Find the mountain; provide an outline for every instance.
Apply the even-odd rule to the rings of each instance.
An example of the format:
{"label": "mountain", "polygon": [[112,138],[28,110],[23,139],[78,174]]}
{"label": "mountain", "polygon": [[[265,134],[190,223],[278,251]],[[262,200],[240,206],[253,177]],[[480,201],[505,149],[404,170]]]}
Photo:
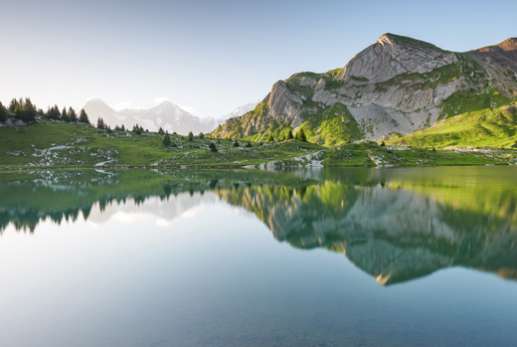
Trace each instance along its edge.
{"label": "mountain", "polygon": [[224,120],[241,116],[251,111],[256,107],[258,103],[254,102],[255,103],[248,103],[235,108],[235,109],[228,113],[218,118],[219,119]]}
{"label": "mountain", "polygon": [[90,117],[93,124],[95,124],[98,118],[102,118],[109,126],[123,125],[127,128],[130,128],[137,124],[152,131],[156,131],[161,127],[170,132],[176,132],[180,134],[186,134],[191,131],[194,133],[205,132],[209,132],[215,128],[216,124],[215,119],[205,119],[197,117],[184,110],[177,105],[167,101],[163,102],[158,105],[148,109],[126,109],[118,111],[113,109],[103,101],[99,99],[94,99],[87,102],[84,108]]}
{"label": "mountain", "polygon": [[225,138],[246,137],[260,141],[273,138],[282,140],[293,128],[295,132],[303,129],[309,141],[327,145],[346,143],[362,139],[379,140],[393,133],[406,134],[431,126],[439,120],[466,112],[508,104],[517,97],[517,39],[508,39],[497,45],[462,53],[447,51],[429,43],[407,37],[387,33],[381,36],[376,42],[359,53],[344,66],[324,73],[303,72],[295,74],[285,80],[276,82],[267,96],[251,111],[242,116],[230,119],[213,131],[214,136]]}

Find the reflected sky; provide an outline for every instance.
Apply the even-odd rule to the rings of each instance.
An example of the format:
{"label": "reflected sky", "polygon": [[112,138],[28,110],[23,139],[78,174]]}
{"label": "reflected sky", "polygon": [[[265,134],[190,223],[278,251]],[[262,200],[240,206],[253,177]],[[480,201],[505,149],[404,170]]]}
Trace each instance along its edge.
{"label": "reflected sky", "polygon": [[[0,238],[0,322],[0,342],[2,346],[304,346],[497,345],[514,345],[517,341],[516,332],[517,286],[513,278],[515,233],[515,190],[512,178],[515,169],[453,168],[424,173],[418,169],[378,171],[321,172],[317,174],[283,173],[273,179],[266,175],[201,173],[184,175],[121,173],[108,178],[94,174],[61,178],[57,175],[34,184],[34,177],[5,176],[0,187],[0,217],[7,221]],[[461,203],[469,193],[480,197],[477,204]],[[35,226],[21,228],[26,217],[33,221],[35,214],[39,219]],[[32,192],[23,199],[8,193],[26,190]],[[62,218],[59,225],[57,215],[67,209],[67,215],[77,217]],[[455,194],[441,192],[444,186],[457,190]],[[81,212],[91,204],[86,219]]]}

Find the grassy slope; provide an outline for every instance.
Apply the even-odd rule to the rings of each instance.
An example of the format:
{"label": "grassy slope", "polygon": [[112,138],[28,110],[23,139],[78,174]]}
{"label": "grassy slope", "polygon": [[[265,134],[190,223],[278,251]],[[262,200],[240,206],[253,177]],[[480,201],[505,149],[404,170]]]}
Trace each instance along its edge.
{"label": "grassy slope", "polygon": [[486,165],[490,164],[501,165],[506,165],[511,162],[515,162],[517,158],[517,151],[513,150],[501,150],[488,153],[476,152],[458,152],[446,150],[435,150],[412,148],[399,150],[395,150],[372,143],[364,143],[360,144],[353,144],[336,147],[329,150],[325,155],[323,162],[325,166],[396,166],[403,166],[407,167],[414,166],[439,166],[472,165]]}
{"label": "grassy slope", "polygon": [[[189,142],[184,136],[171,135],[172,141],[177,147],[165,148],[161,142],[162,137],[157,134],[132,135],[128,133],[107,133],[87,126],[57,122],[44,122],[21,128],[0,128],[0,166],[4,169],[26,167],[92,167],[99,163],[111,160],[107,166],[135,166],[231,168],[253,165],[274,161],[293,166],[293,158],[323,151],[323,164],[331,166],[371,166],[380,165],[403,166],[466,165],[503,164],[515,161],[515,150],[500,151],[493,153],[462,153],[440,150],[436,151],[423,149],[391,150],[373,143],[355,144],[346,144],[327,148],[312,144],[295,140],[267,143],[262,145],[254,143],[251,147],[246,147],[244,142],[240,142],[240,147],[234,147],[234,142],[229,140],[196,138]],[[48,149],[57,145],[68,145],[68,148],[52,151],[50,156]],[[217,144],[218,152],[214,153],[207,148],[212,141]],[[47,156],[34,156],[47,149]],[[430,141],[434,137],[426,137],[425,141]],[[315,135],[307,130],[308,137]],[[466,126],[463,121],[457,126]],[[453,121],[456,117],[445,122]],[[508,145],[508,138],[504,137]]]}
{"label": "grassy slope", "polygon": [[517,110],[516,106],[506,106],[493,109],[487,109],[461,114],[441,121],[429,128],[418,131],[405,136],[395,136],[389,139],[386,143],[395,144],[404,144],[417,147],[429,148],[432,147],[438,148],[451,147],[476,147],[509,148],[517,144]]}
{"label": "grassy slope", "polygon": [[[214,140],[219,151],[215,154],[208,149],[208,145],[213,140],[196,138],[192,141],[188,141],[185,137],[171,135],[172,141],[177,147],[165,148],[162,144],[162,137],[157,134],[150,133],[141,135],[133,135],[129,133],[114,132],[110,135],[105,131],[101,131],[88,126],[58,122],[44,122],[21,128],[0,128],[0,165],[7,166],[55,166],[68,167],[72,166],[91,167],[100,162],[115,158],[114,165],[140,166],[158,163],[165,166],[189,165],[208,166],[238,166],[261,163],[266,161],[291,158],[318,150],[320,146],[293,141],[260,145],[254,143],[252,147],[245,147],[245,143],[241,142],[239,147],[234,147],[232,141],[226,140]],[[50,162],[34,156],[39,150],[51,148],[56,145],[70,145],[69,149],[55,150]]]}

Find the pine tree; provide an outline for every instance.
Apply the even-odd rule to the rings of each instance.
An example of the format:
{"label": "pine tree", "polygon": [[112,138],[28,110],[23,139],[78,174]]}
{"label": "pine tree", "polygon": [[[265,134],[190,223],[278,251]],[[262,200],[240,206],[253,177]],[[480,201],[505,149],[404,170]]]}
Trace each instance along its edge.
{"label": "pine tree", "polygon": [[67,122],[69,121],[69,118],[68,113],[66,109],[67,108],[63,108],[61,113],[61,117],[60,117],[62,121]]}
{"label": "pine tree", "polygon": [[13,98],[11,101],[8,109],[11,113],[16,114],[17,111],[18,113],[19,108],[19,104],[17,99]]}
{"label": "pine tree", "polygon": [[49,108],[46,114],[46,118],[53,120],[59,120],[60,118],[60,113],[59,109],[57,105],[53,105],[55,106]]}
{"label": "pine tree", "polygon": [[1,102],[0,103],[0,122],[5,122],[7,119],[8,114],[7,110]]}
{"label": "pine tree", "polygon": [[23,99],[20,98],[19,100],[13,99],[10,104],[9,111],[15,114],[16,117],[27,123],[35,122],[37,114],[37,110],[35,106],[34,106],[29,98]]}
{"label": "pine tree", "polygon": [[77,122],[78,120],[77,114],[76,114],[75,110],[71,107],[69,107],[68,112],[68,117],[70,122]]}
{"label": "pine tree", "polygon": [[87,124],[90,124],[89,118],[85,110],[83,109],[81,109],[79,118],[79,122]]}
{"label": "pine tree", "polygon": [[188,141],[192,142],[194,138],[194,136],[192,132],[189,132],[188,135]]}
{"label": "pine tree", "polygon": [[133,126],[132,132],[137,135],[141,135],[144,131],[143,127],[142,127],[137,124]]}
{"label": "pine tree", "polygon": [[98,118],[97,123],[97,128],[100,129],[105,129],[106,127],[106,125],[103,119],[104,118]]}
{"label": "pine tree", "polygon": [[171,141],[170,137],[168,133],[165,133],[165,136],[163,138],[162,143],[164,147],[169,147],[171,145]]}
{"label": "pine tree", "polygon": [[160,135],[164,135],[164,131],[162,127],[160,127],[158,131],[159,136]]}
{"label": "pine tree", "polygon": [[199,135],[199,139],[202,139],[200,140],[204,139],[205,136],[203,132],[200,132]]}

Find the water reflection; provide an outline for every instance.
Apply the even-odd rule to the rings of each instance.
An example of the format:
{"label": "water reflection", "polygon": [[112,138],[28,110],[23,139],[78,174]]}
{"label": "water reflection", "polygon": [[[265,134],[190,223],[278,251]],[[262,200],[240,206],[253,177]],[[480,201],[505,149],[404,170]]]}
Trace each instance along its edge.
{"label": "water reflection", "polygon": [[18,231],[37,232],[37,224],[48,219],[58,223],[84,218],[99,221],[106,220],[113,213],[121,209],[129,213],[145,211],[163,220],[171,220],[204,201],[217,199],[250,212],[266,225],[276,239],[302,249],[323,248],[343,254],[359,268],[373,277],[382,286],[408,281],[447,267],[458,266],[492,272],[506,278],[517,279],[517,189],[513,177],[517,172],[515,168],[430,168],[413,169],[369,170],[365,169],[327,170],[312,172],[281,172],[273,173],[254,171],[219,172],[211,171],[163,173],[148,171],[128,171],[109,173],[70,171],[3,174],[0,181],[0,231],[11,225]]}

